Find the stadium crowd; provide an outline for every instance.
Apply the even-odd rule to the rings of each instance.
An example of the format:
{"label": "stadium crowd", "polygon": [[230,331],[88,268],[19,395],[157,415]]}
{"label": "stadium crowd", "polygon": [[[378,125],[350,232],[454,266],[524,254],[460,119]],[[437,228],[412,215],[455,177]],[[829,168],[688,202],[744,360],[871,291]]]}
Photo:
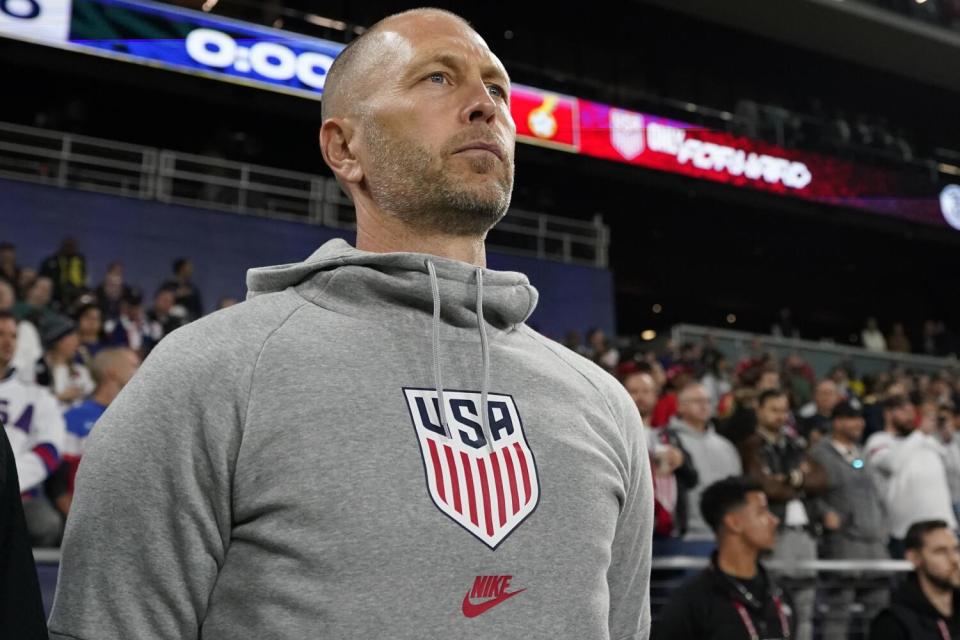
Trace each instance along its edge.
{"label": "stadium crowd", "polygon": [[[879,560],[906,557],[912,524],[939,521],[956,530],[960,491],[960,380],[956,371],[945,369],[930,375],[897,368],[875,375],[857,376],[850,364],[840,362],[819,380],[810,365],[796,354],[780,359],[759,349],[733,364],[707,339],[705,343],[669,344],[661,352],[645,351],[624,357],[595,331],[586,345],[568,344],[618,376],[634,400],[648,430],[648,442],[654,478],[655,508],[655,553],[688,555],[712,549],[716,523],[709,522],[709,508],[700,508],[703,490],[730,477],[747,476],[761,489],[776,521],[776,541],[767,557],[786,563],[817,560]],[[847,638],[852,603],[858,602],[868,620],[885,607],[890,593],[888,581],[844,586],[817,594],[816,572],[796,569],[780,579],[796,610],[797,638],[812,638],[815,606],[818,601],[834,612],[821,627],[823,638]]]}

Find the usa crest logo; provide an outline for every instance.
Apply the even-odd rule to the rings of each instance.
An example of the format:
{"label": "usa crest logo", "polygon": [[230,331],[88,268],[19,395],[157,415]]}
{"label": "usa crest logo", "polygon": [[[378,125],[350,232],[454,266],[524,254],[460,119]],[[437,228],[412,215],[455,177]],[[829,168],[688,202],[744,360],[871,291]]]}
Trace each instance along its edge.
{"label": "usa crest logo", "polygon": [[612,108],[609,113],[609,120],[611,144],[627,161],[632,160],[642,153],[644,149],[644,121],[641,114]]}
{"label": "usa crest logo", "polygon": [[472,391],[444,390],[444,410],[449,433],[442,426],[438,396],[435,389],[403,388],[422,457],[428,493],[438,509],[493,550],[535,510],[539,501],[539,480],[534,456],[526,440],[520,416],[511,395],[488,393],[488,423],[492,437],[492,452],[483,433],[480,416],[481,393]]}

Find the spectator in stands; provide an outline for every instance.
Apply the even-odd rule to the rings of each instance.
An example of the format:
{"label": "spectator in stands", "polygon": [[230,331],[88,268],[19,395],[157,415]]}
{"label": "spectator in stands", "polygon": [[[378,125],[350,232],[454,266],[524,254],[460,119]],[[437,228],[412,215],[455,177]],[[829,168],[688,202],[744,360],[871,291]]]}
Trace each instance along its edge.
{"label": "spectator in stands", "polygon": [[960,410],[951,402],[941,404],[938,408],[938,416],[937,435],[946,450],[946,468],[954,514],[960,523]]}
{"label": "spectator in stands", "polygon": [[[813,511],[819,514],[824,532],[821,547],[821,556],[829,559],[844,560],[880,560],[889,558],[886,546],[887,539],[880,500],[876,487],[866,468],[864,453],[858,444],[864,428],[864,421],[860,411],[844,400],[833,408],[831,433],[811,449],[810,457],[824,468],[827,478],[827,490],[818,499],[818,508]],[[841,574],[838,587],[823,590],[823,598],[831,608],[823,623],[823,635],[826,640],[843,640],[847,639],[852,605],[856,602],[866,607],[866,618],[871,619],[886,603],[886,589],[884,583],[866,582],[856,589],[849,583],[860,578],[855,574]]]}
{"label": "spectator in stands", "polygon": [[123,265],[119,262],[113,262],[108,267],[103,282],[97,287],[95,294],[104,320],[115,319],[119,317],[122,300],[130,295],[132,289],[124,282]]}
{"label": "spectator in stands", "polygon": [[947,355],[951,350],[950,340],[944,324],[941,322],[933,320],[926,320],[923,326],[923,337],[922,348],[924,354],[938,357]]}
{"label": "spectator in stands", "polygon": [[842,399],[836,384],[833,380],[824,379],[817,384],[812,401],[799,410],[798,432],[809,442],[814,443],[822,436],[829,433],[832,422],[832,415],[834,408]]}
{"label": "spectator in stands", "polygon": [[8,242],[0,242],[0,281],[5,282],[11,286],[15,292],[19,281],[20,273],[20,269],[17,264],[16,249],[14,245]]}
{"label": "spectator in stands", "polygon": [[915,410],[906,397],[892,397],[885,402],[885,417],[887,424],[884,431],[875,434],[866,442],[867,463],[878,476],[874,479],[879,483],[891,534],[890,549],[892,558],[903,558],[904,539],[911,523],[923,520],[945,520],[954,529],[957,523],[953,511],[946,466],[948,462],[946,449],[933,434],[936,424],[936,417],[921,419],[919,428],[915,426]]}
{"label": "spectator in stands", "polygon": [[674,364],[666,372],[666,391],[660,398],[651,417],[651,426],[657,427],[666,426],[677,412],[678,400],[679,393],[694,380],[691,371],[681,364]]}
{"label": "spectator in stands", "polygon": [[18,282],[16,288],[19,299],[25,298],[30,289],[37,280],[39,276],[35,269],[28,267],[21,267]]}
{"label": "spectator in stands", "polygon": [[36,377],[36,364],[42,358],[44,350],[39,327],[45,322],[55,319],[56,315],[49,306],[52,296],[52,282],[47,278],[37,278],[28,290],[26,299],[14,306],[13,312],[19,321],[17,347],[12,365],[16,370],[16,375],[27,382],[34,382]]}
{"label": "spectator in stands", "polygon": [[64,436],[64,421],[55,398],[48,390],[36,384],[25,382],[13,375],[10,366],[16,348],[17,326],[15,318],[7,312],[0,312],[0,406],[0,417],[14,453],[28,530],[34,546],[54,546],[58,544],[62,531],[61,521],[55,509],[41,493],[42,484],[59,465]]}
{"label": "spectator in stands", "polygon": [[147,319],[151,326],[150,331],[153,338],[151,348],[163,338],[183,324],[183,318],[174,315],[175,296],[173,290],[166,288],[161,288],[155,293],[153,308],[147,312]]}
{"label": "spectator in stands", "polygon": [[891,333],[886,340],[887,344],[887,348],[889,352],[912,353],[912,346],[902,323],[898,322],[893,324]]}
{"label": "spectator in stands", "polygon": [[[672,418],[668,428],[677,435],[680,443],[685,451],[689,453],[689,457],[699,476],[697,485],[690,490],[688,498],[692,504],[698,504],[704,488],[720,479],[742,474],[742,465],[735,447],[727,440],[715,432],[710,422],[709,396],[705,388],[697,383],[691,383],[680,392],[678,398],[677,415]],[[710,531],[701,514],[692,508],[689,514],[688,533],[687,537],[691,539],[704,539],[709,537]]]}
{"label": "spectator in stands", "polygon": [[[698,484],[698,476],[689,454],[685,451],[678,435],[667,428],[647,429],[648,446],[654,473],[655,524],[654,535],[661,538],[682,537],[686,532],[689,520],[688,491]],[[652,376],[643,372],[635,372],[624,378],[624,385],[634,401],[643,420],[646,425],[657,401],[658,389]]]}
{"label": "spectator in stands", "polygon": [[711,352],[705,356],[705,366],[706,372],[699,381],[707,391],[710,398],[712,417],[716,417],[718,408],[721,398],[732,391],[731,368],[728,360],[720,352]]}
{"label": "spectator in stands", "polygon": [[120,316],[115,320],[108,320],[104,325],[105,341],[108,346],[118,346],[129,347],[144,357],[161,338],[159,326],[149,322],[142,308],[142,293],[136,288],[130,290],[121,303],[120,310]]}
{"label": "spectator in stands", "polygon": [[[788,427],[789,409],[786,393],[781,390],[768,389],[760,393],[757,402],[757,433],[743,441],[740,448],[745,471],[757,479],[767,496],[771,509],[780,521],[780,535],[772,557],[787,562],[817,559],[816,522],[808,500],[822,493],[827,487],[826,473],[820,465],[809,457],[806,451],[807,442]],[[812,621],[814,610],[814,572],[798,571],[783,579],[793,599],[797,610],[798,640],[812,639]]]}
{"label": "spectator in stands", "polygon": [[811,400],[814,395],[814,390],[816,383],[816,376],[811,366],[798,354],[791,354],[784,360],[782,380],[782,387],[788,394],[791,408],[798,408],[803,406]]}
{"label": "spectator in stands", "polygon": [[716,535],[717,547],[708,567],[673,593],[652,628],[652,639],[660,640],[787,640],[793,637],[797,627],[795,609],[790,606],[789,599],[767,573],[759,561],[760,555],[774,548],[779,520],[768,508],[766,497],[758,483],[753,478],[731,477],[712,484],[702,493],[701,508],[703,518]]}
{"label": "spectator in stands", "polygon": [[778,319],[771,328],[771,334],[776,337],[799,339],[800,333],[794,322],[792,311],[788,308],[781,308]]}
{"label": "spectator in stands", "polygon": [[55,500],[58,508],[65,517],[68,513],[73,498],[75,478],[84,450],[86,441],[96,422],[136,372],[141,361],[137,353],[130,349],[121,347],[101,350],[93,359],[92,374],[96,382],[96,389],[84,402],[67,411],[64,417],[66,425],[66,436],[62,456],[63,462],[57,472],[57,481],[54,491],[48,484],[48,495]]}
{"label": "spectator in stands", "polygon": [[77,328],[77,333],[80,344],[78,350],[77,362],[90,368],[93,359],[103,346],[103,331],[102,312],[98,304],[91,300],[81,305],[77,310],[74,316]]}
{"label": "spectator in stands", "polygon": [[593,328],[588,334],[587,339],[590,359],[599,366],[612,373],[615,370],[620,359],[619,351],[610,344],[603,330],[598,328]]}
{"label": "spectator in stands", "polygon": [[36,325],[56,313],[51,307],[53,296],[53,283],[48,277],[38,277],[27,290],[23,300],[14,305],[12,312],[18,320],[28,320]]}
{"label": "spectator in stands", "polygon": [[74,301],[87,286],[87,270],[85,256],[79,252],[76,239],[71,237],[66,237],[57,252],[43,261],[39,270],[39,275],[50,279],[53,284],[53,298],[58,304],[60,309],[67,309],[71,307]]}
{"label": "spectator in stands", "polygon": [[861,332],[861,341],[864,348],[869,351],[876,352],[885,352],[887,348],[886,340],[883,334],[880,330],[876,319],[871,317],[866,320],[866,324],[864,328]]}
{"label": "spectator in stands", "polygon": [[905,535],[906,558],[914,567],[914,571],[906,577],[892,594],[890,606],[882,611],[870,625],[870,640],[947,640],[960,637],[960,545],[951,525],[944,521],[930,520],[913,523]]}
{"label": "spectator in stands", "polygon": [[45,355],[37,362],[35,369],[35,382],[51,391],[60,404],[61,410],[65,411],[83,400],[94,388],[93,380],[87,367],[76,362],[80,342],[73,321],[63,316],[56,316],[47,320],[40,328]]}
{"label": "spectator in stands", "polygon": [[174,290],[176,305],[182,307],[186,313],[184,314],[187,321],[192,321],[203,316],[203,307],[201,293],[192,281],[194,270],[192,261],[188,258],[179,258],[173,262],[173,271],[174,277],[163,284],[161,288]]}
{"label": "spectator in stands", "polygon": [[0,311],[12,312],[12,309],[16,301],[16,295],[13,286],[8,282],[4,280],[0,280]]}
{"label": "spectator in stands", "polygon": [[900,396],[907,397],[907,389],[900,377],[891,377],[880,384],[880,392],[874,397],[867,396],[864,400],[863,407],[863,412],[866,425],[864,435],[866,439],[885,428],[887,422],[884,415],[884,402],[891,397]]}
{"label": "spectator in stands", "polygon": [[[27,640],[44,640],[48,638],[42,599],[32,552],[32,545],[25,521],[21,499],[17,465],[4,425],[0,422],[0,568],[0,626],[6,637]],[[0,327],[0,336],[4,330]]]}

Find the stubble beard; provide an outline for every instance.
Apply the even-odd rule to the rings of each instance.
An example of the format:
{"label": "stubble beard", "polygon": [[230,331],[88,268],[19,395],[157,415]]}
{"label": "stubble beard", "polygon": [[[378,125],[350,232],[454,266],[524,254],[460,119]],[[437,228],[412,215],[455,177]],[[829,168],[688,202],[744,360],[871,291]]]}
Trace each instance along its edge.
{"label": "stubble beard", "polygon": [[[384,210],[394,215],[411,227],[420,231],[470,237],[483,236],[507,213],[511,199],[513,180],[513,166],[511,160],[506,172],[480,186],[472,186],[458,179],[449,166],[451,150],[476,138],[455,139],[445,146],[439,161],[425,148],[410,140],[392,139],[376,124],[368,121],[364,127],[364,144],[370,151],[370,167],[368,171],[367,183],[372,199]],[[491,153],[483,156],[465,158],[471,171],[478,174],[496,171],[496,163],[502,162]]]}

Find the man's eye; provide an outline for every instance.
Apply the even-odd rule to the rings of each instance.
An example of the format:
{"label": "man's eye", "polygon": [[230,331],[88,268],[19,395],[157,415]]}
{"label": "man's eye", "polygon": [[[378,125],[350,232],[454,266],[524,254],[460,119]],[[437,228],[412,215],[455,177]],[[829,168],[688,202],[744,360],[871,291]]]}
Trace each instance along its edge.
{"label": "man's eye", "polygon": [[506,99],[507,95],[503,87],[493,84],[488,86],[491,95],[495,97]]}
{"label": "man's eye", "polygon": [[427,77],[431,82],[439,84],[445,82],[446,78],[444,74],[440,72],[436,72],[431,74]]}

